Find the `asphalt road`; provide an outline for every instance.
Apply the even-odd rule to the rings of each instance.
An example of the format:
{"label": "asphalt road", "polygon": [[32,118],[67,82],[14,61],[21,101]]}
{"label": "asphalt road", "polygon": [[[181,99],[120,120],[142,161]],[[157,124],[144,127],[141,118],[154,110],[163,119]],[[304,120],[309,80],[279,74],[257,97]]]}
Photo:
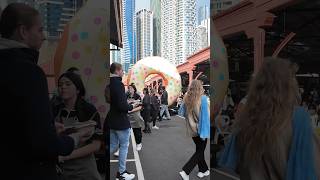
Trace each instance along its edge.
{"label": "asphalt road", "polygon": [[[195,151],[195,145],[190,137],[186,137],[185,123],[184,119],[174,116],[171,121],[165,120],[156,124],[161,128],[158,130],[152,130],[152,134],[143,134],[143,139],[142,141],[143,147],[141,151],[135,155],[133,146],[131,140],[127,161],[127,170],[136,174],[136,180],[181,180],[179,172],[183,166],[189,159]],[[117,170],[118,163],[115,161],[118,159],[113,157],[111,161],[110,180],[114,180]],[[210,151],[209,140],[207,146],[205,153],[205,156],[208,167],[210,164]],[[200,179],[196,176],[198,172],[198,167],[195,168],[190,175],[190,180]],[[202,179],[205,180],[209,180],[210,176]]]}

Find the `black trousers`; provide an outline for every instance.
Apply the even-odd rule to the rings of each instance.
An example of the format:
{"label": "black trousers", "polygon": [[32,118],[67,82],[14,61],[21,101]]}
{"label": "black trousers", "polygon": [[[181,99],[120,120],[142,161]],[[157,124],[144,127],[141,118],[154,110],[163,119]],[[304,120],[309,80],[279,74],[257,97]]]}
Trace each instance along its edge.
{"label": "black trousers", "polygon": [[159,111],[155,110],[154,109],[151,113],[152,123],[153,121],[153,126],[157,125],[156,124],[157,117],[159,113]]}
{"label": "black trousers", "polygon": [[151,131],[151,129],[149,125],[149,123],[151,119],[151,111],[149,110],[143,110],[142,112],[142,116],[144,120],[145,125],[145,129],[143,130]]}
{"label": "black trousers", "polygon": [[132,127],[135,138],[136,144],[140,144],[142,141],[142,135],[141,128],[133,128]]}
{"label": "black trousers", "polygon": [[193,139],[193,140],[196,145],[196,151],[186,164],[184,166],[182,169],[186,172],[185,173],[189,175],[193,169],[194,169],[197,164],[200,172],[204,173],[205,172],[208,170],[208,167],[205,161],[205,158],[204,153],[207,143],[207,139],[204,140],[206,141],[201,140],[201,139],[199,136],[191,138]]}

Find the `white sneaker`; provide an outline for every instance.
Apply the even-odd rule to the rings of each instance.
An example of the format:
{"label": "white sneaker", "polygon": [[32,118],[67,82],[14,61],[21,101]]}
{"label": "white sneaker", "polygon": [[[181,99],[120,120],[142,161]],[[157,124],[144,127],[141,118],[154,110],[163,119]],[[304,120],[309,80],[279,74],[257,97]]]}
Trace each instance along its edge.
{"label": "white sneaker", "polygon": [[189,180],[189,175],[186,174],[185,171],[183,171],[179,172],[179,173],[183,180]]}
{"label": "white sneaker", "polygon": [[138,144],[137,145],[136,147],[137,151],[141,151],[142,147],[142,143]]}
{"label": "white sneaker", "polygon": [[117,176],[116,180],[131,180],[135,178],[135,175],[130,173],[126,171],[125,172],[121,174],[117,174]]}
{"label": "white sneaker", "polygon": [[159,127],[155,126],[153,126],[152,129],[157,129],[158,131]]}
{"label": "white sneaker", "polygon": [[202,173],[203,172],[198,172],[197,176],[200,178],[202,178],[210,175],[210,171],[208,169],[206,172]]}
{"label": "white sneaker", "polygon": [[119,157],[119,148],[114,154],[114,156]]}

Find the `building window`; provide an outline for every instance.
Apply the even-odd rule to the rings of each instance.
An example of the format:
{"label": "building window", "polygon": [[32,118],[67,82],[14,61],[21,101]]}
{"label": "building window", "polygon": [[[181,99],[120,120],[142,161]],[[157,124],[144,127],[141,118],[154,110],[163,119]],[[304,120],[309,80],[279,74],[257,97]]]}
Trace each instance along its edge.
{"label": "building window", "polygon": [[224,2],[223,5],[230,5],[228,6],[232,5],[232,1],[226,1],[228,2]]}

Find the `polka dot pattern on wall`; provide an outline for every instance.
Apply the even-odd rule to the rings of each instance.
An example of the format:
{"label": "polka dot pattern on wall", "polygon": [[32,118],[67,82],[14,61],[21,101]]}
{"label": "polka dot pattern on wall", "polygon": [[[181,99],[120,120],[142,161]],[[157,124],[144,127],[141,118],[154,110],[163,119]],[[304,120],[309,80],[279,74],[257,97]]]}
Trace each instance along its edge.
{"label": "polka dot pattern on wall", "polygon": [[94,20],[94,24],[99,25],[100,25],[102,21],[101,17],[96,17]]}
{"label": "polka dot pattern on wall", "polygon": [[84,73],[86,76],[90,76],[92,72],[92,69],[88,67],[84,69]]}
{"label": "polka dot pattern on wall", "polygon": [[72,54],[72,58],[75,60],[78,60],[80,57],[80,52],[76,51],[75,50]]}
{"label": "polka dot pattern on wall", "polygon": [[214,83],[210,93],[213,97],[214,101],[213,100],[214,106],[214,114],[215,116],[218,112],[220,108],[220,104],[222,103],[227,92],[228,87],[229,83],[228,59],[228,58],[225,46],[222,39],[219,35],[219,33],[215,27],[214,24],[211,24],[211,30],[213,35],[211,38],[211,52],[210,52],[212,60],[213,74],[212,72],[213,77],[211,77],[213,82]]}
{"label": "polka dot pattern on wall", "polygon": [[71,39],[72,42],[77,42],[79,37],[78,38],[78,34],[77,33],[73,33],[75,34],[72,34]]}
{"label": "polka dot pattern on wall", "polygon": [[213,66],[214,68],[218,68],[219,64],[218,61],[214,60],[213,62]]}
{"label": "polka dot pattern on wall", "polygon": [[225,79],[224,76],[225,75],[221,73],[219,76],[219,80],[222,81]]}
{"label": "polka dot pattern on wall", "polygon": [[61,64],[60,73],[73,66],[74,66],[79,68],[84,85],[86,89],[86,97],[90,103],[94,104],[97,110],[100,106],[99,113],[102,118],[105,118],[106,114],[106,108],[110,108],[106,105],[104,95],[104,89],[109,79],[108,78],[107,74],[110,64],[107,64],[106,52],[101,50],[110,46],[106,45],[109,34],[107,34],[108,22],[105,15],[107,11],[108,1],[94,0],[90,0],[85,3],[64,28],[65,32],[62,37],[66,39],[58,42],[67,44],[59,44],[60,49],[57,49],[55,57],[61,57],[60,59],[55,58],[55,64]]}
{"label": "polka dot pattern on wall", "polygon": [[222,46],[221,51],[224,55],[226,52],[225,48],[223,47]]}
{"label": "polka dot pattern on wall", "polygon": [[85,40],[88,39],[89,35],[89,33],[87,32],[81,32],[80,34],[81,40]]}

